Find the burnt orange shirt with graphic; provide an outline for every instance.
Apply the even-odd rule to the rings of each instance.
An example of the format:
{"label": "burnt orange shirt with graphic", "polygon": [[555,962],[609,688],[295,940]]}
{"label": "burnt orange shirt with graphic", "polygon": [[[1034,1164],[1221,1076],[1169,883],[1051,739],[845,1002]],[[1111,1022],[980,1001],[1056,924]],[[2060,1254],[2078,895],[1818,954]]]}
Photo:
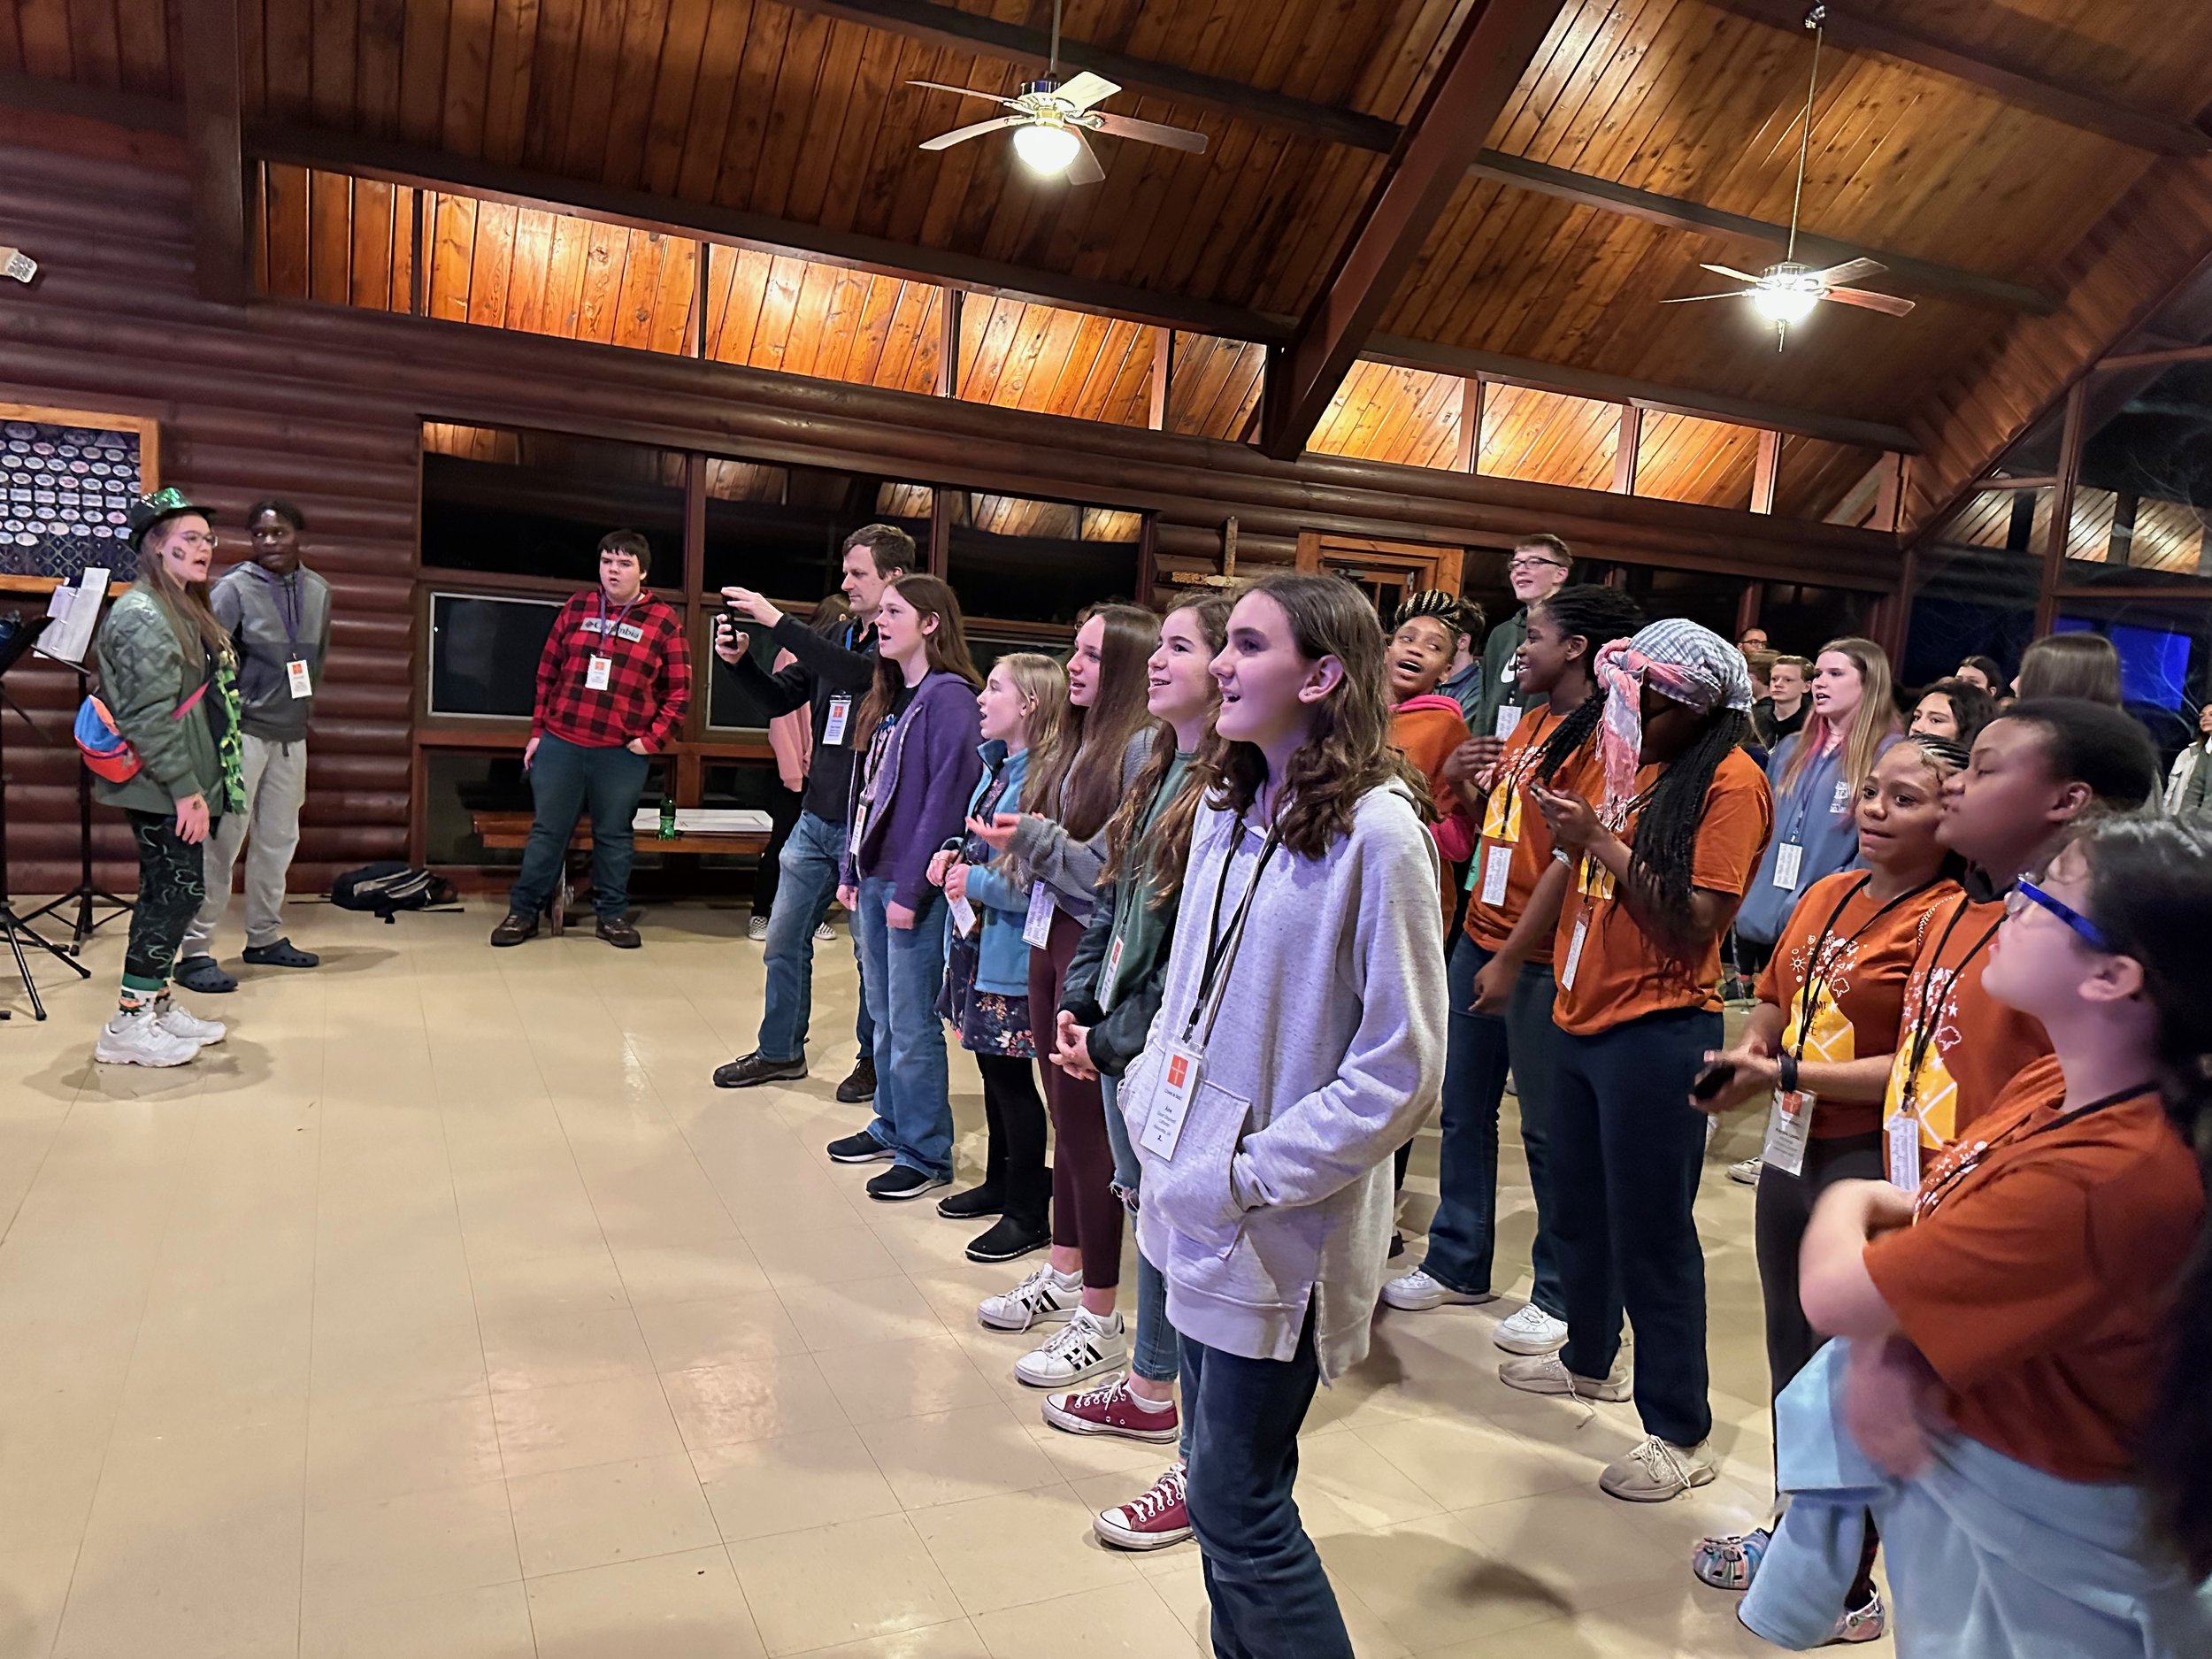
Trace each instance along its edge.
{"label": "burnt orange shirt with graphic", "polygon": [[[1543,748],[1565,718],[1542,705],[1525,715],[1505,743],[1486,805],[1473,864],[1464,931],[1478,946],[1494,954],[1517,924],[1540,877],[1555,862],[1555,843],[1541,812],[1528,803],[1525,789],[1535,779]],[[1603,788],[1594,734],[1560,765],[1551,786],[1593,797]],[[1548,934],[1529,952],[1528,962],[1548,964],[1554,961],[1554,940]],[[1487,902],[1485,895],[1499,893],[1494,864],[1502,868],[1502,896]]]}

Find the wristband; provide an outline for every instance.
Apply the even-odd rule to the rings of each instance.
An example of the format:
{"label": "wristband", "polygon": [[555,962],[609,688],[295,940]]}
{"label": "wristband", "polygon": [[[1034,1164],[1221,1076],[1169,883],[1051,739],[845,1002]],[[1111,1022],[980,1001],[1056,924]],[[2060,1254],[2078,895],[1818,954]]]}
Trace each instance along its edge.
{"label": "wristband", "polygon": [[1780,1087],[1785,1094],[1794,1094],[1798,1092],[1799,1081],[1799,1062],[1795,1056],[1784,1052],[1778,1059]]}

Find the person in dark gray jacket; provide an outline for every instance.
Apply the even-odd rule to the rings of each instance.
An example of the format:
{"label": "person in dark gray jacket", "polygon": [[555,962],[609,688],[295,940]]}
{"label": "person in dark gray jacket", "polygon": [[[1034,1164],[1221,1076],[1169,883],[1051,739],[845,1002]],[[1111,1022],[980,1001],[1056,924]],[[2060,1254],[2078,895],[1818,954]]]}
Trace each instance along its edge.
{"label": "person in dark gray jacket", "polygon": [[239,849],[246,848],[246,964],[301,970],[319,965],[316,955],[295,947],[280,929],[288,868],[296,851],[307,772],[307,734],[329,646],[331,611],[328,583],[300,561],[299,542],[306,524],[299,507],[273,497],[257,503],[249,512],[252,557],[228,569],[211,588],[211,609],[236,642],[242,706],[242,755],[245,810],[225,817],[203,844],[206,895],[180,949],[177,982],[202,994],[232,992],[238,981],[218,964],[211,948],[229,903]]}

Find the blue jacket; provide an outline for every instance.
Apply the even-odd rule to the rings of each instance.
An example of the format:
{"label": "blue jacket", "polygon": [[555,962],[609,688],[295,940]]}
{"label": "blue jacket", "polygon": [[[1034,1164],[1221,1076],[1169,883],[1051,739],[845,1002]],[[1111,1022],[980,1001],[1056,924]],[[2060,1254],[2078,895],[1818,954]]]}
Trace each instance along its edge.
{"label": "blue jacket", "polygon": [[[1030,887],[1013,883],[1002,871],[987,865],[995,855],[988,844],[971,835],[961,841],[962,856],[970,863],[966,892],[980,922],[976,989],[986,994],[1027,997],[1031,948],[1022,939],[1030,898]],[[1004,743],[993,739],[979,747],[985,772],[970,801],[966,816],[972,818],[982,812],[986,800],[995,797],[992,810],[1014,810],[1020,802],[1029,751],[1007,756]]]}

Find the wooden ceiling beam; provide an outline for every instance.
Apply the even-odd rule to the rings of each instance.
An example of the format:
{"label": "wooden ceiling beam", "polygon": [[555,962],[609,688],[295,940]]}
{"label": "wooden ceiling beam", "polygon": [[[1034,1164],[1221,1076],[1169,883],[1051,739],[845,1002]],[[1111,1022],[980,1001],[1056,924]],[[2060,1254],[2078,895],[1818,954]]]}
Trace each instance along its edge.
{"label": "wooden ceiling beam", "polygon": [[182,128],[190,163],[196,282],[202,297],[227,303],[243,303],[250,295],[242,111],[241,24],[238,0],[180,0],[179,78],[185,90]]}
{"label": "wooden ceiling beam", "polygon": [[[2154,153],[2189,157],[2212,155],[2212,134],[2191,123],[2129,107],[2101,94],[2078,89],[1839,6],[1827,12],[1823,27],[1828,42],[1846,50],[1876,54],[1921,67],[1975,86],[2017,106],[2031,109],[2061,123]],[[1805,0],[1708,0],[1731,14],[1802,34],[1808,9]]]}
{"label": "wooden ceiling beam", "polygon": [[1476,0],[1334,261],[1293,339],[1269,372],[1263,388],[1260,448],[1273,457],[1288,461],[1302,453],[1338,389],[1431,233],[1566,0]]}
{"label": "wooden ceiling beam", "polygon": [[2212,343],[2121,353],[2105,357],[2093,366],[2097,373],[2168,367],[2174,365],[2212,361]]}

